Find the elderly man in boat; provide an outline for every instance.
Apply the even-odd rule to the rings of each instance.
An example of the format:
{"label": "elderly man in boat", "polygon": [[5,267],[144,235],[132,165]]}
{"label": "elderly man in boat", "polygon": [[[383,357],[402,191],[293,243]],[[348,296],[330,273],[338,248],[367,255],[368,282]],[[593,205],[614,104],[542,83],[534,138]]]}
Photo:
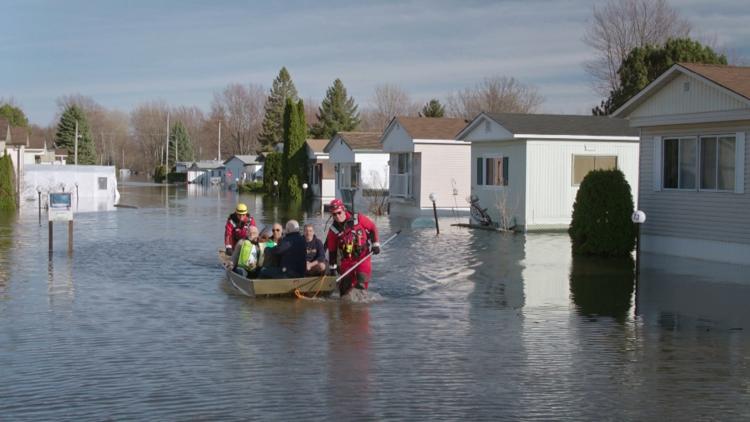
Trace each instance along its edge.
{"label": "elderly man in boat", "polygon": [[278,258],[279,266],[275,267],[264,266],[260,273],[260,278],[295,278],[304,277],[306,272],[306,259],[305,240],[300,231],[299,223],[295,220],[289,220],[285,226],[286,235],[282,238],[277,246],[267,250],[267,255]]}
{"label": "elderly man in boat", "polygon": [[248,229],[247,239],[240,239],[237,243],[231,258],[232,270],[246,278],[251,278],[257,275],[260,268],[262,255],[261,248],[258,243],[259,231],[256,226],[250,226]]}

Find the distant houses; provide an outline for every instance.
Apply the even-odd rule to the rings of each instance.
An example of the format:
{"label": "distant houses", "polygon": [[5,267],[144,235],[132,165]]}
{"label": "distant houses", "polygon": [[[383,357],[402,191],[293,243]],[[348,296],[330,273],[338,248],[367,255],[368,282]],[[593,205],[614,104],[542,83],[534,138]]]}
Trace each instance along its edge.
{"label": "distant houses", "polygon": [[638,132],[630,128],[626,120],[603,117],[571,115],[515,114],[495,114],[481,113],[458,134],[457,139],[471,143],[471,157],[469,161],[472,193],[478,197],[482,207],[487,208],[492,219],[506,227],[529,230],[566,229],[570,223],[573,203],[581,180],[590,170],[614,168],[621,169],[633,190],[634,198],[637,197],[638,177]]}
{"label": "distant houses", "polygon": [[750,129],[750,67],[691,64],[680,63],[673,66],[612,114],[626,119],[641,133],[639,207],[648,216],[642,227],[642,251],[739,264],[750,263],[750,227],[747,217],[750,206],[750,195],[747,191],[749,150],[746,146],[747,133]]}

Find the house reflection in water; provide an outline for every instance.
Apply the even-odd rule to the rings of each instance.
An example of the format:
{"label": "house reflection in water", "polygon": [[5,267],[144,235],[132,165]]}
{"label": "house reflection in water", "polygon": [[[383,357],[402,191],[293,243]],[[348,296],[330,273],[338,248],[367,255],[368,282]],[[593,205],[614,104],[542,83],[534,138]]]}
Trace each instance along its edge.
{"label": "house reflection in water", "polygon": [[636,301],[638,313],[647,324],[656,324],[668,329],[691,328],[728,330],[750,328],[750,309],[747,305],[750,298],[750,266],[721,263],[653,254],[643,254]]}

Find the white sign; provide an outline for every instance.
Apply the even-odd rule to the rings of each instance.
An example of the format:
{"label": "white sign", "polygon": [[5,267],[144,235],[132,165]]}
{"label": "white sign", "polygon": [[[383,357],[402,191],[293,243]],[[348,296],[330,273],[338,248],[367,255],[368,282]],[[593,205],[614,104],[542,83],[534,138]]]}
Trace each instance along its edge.
{"label": "white sign", "polygon": [[640,224],[644,223],[646,220],[646,215],[643,211],[639,210],[636,210],[631,216],[631,220],[633,223]]}
{"label": "white sign", "polygon": [[48,199],[48,221],[73,221],[72,200],[71,193],[66,193],[50,193]]}

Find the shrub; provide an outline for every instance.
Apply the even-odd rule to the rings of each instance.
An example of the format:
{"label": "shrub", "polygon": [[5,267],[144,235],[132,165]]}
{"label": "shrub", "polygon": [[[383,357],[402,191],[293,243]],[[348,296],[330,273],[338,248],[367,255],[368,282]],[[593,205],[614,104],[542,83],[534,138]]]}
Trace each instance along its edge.
{"label": "shrub", "polygon": [[167,179],[168,183],[187,183],[187,173],[182,173],[172,172],[167,175]]}
{"label": "shrub", "polygon": [[264,185],[262,181],[247,181],[239,184],[239,193],[261,193],[265,191]]}
{"label": "shrub", "polygon": [[270,194],[275,194],[276,192],[273,183],[274,180],[281,182],[282,170],[282,155],[279,153],[268,153],[265,158],[263,168],[263,184],[266,192]]}
{"label": "shrub", "polygon": [[630,187],[621,171],[617,170],[593,170],[586,175],[580,185],[573,208],[572,220],[569,232],[572,242],[573,253],[579,255],[622,256],[629,254],[634,249],[635,237],[635,228],[631,220],[631,216],[634,206]]}
{"label": "shrub", "polygon": [[293,174],[288,178],[287,189],[287,195],[288,199],[295,201],[302,199],[303,194],[301,184],[299,181],[297,174]]}
{"label": "shrub", "polygon": [[154,177],[154,182],[158,183],[162,183],[166,177],[167,173],[166,167],[164,165],[160,165],[155,168],[153,179]]}
{"label": "shrub", "polygon": [[9,155],[6,154],[0,157],[0,210],[16,210],[16,196],[13,164]]}

